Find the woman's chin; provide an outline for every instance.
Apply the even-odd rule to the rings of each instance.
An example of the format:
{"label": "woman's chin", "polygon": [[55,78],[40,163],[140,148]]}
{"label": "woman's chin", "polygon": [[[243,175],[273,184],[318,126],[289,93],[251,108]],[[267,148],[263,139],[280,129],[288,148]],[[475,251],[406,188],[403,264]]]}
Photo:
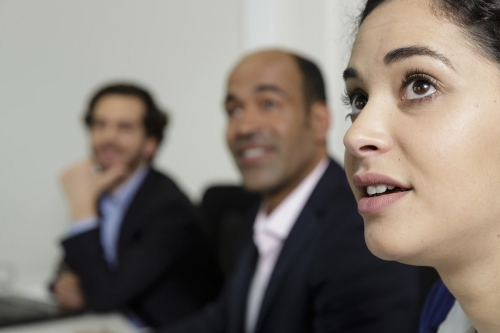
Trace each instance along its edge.
{"label": "woman's chin", "polygon": [[381,259],[389,261],[395,261],[406,264],[413,265],[422,265],[421,259],[419,253],[421,252],[417,249],[409,242],[397,237],[393,238],[387,237],[377,237],[365,234],[365,239],[367,246],[371,253]]}

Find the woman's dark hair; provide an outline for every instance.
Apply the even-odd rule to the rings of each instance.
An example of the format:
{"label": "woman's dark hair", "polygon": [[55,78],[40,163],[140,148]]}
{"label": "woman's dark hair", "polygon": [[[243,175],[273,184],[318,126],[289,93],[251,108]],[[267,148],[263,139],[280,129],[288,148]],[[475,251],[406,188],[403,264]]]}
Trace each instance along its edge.
{"label": "woman's dark hair", "polygon": [[167,114],[158,108],[151,95],[145,89],[138,86],[126,83],[120,83],[116,84],[112,84],[101,88],[96,92],[94,94],[90,101],[84,116],[84,123],[90,128],[93,123],[93,112],[96,104],[101,98],[107,95],[117,95],[134,96],[143,101],[146,109],[145,115],[143,120],[147,136],[155,138],[160,144],[164,136],[164,130],[169,121]]}
{"label": "woman's dark hair", "polygon": [[[500,0],[433,0],[433,8],[437,14],[447,19],[461,28],[465,34],[486,58],[495,61],[500,65]],[[370,13],[381,4],[391,0],[368,0],[364,9],[358,19],[358,28]]]}

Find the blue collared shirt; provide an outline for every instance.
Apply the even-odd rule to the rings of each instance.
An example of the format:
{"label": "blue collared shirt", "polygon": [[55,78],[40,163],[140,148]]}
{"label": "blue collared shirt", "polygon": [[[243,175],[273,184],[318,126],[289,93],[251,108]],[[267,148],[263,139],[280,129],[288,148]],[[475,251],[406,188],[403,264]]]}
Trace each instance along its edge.
{"label": "blue collared shirt", "polygon": [[121,185],[118,189],[111,194],[104,194],[99,201],[99,206],[102,218],[92,217],[77,221],[70,226],[69,237],[74,236],[98,227],[100,221],[101,230],[100,235],[101,244],[103,248],[105,259],[112,268],[118,266],[117,250],[120,231],[124,216],[131,202],[145,178],[150,168],[144,166],[135,171],[126,182]]}

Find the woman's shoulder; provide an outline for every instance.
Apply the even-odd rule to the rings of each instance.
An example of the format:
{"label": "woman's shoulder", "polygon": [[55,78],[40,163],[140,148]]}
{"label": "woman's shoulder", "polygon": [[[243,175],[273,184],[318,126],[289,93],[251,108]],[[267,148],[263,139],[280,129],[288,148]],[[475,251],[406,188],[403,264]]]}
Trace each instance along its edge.
{"label": "woman's shoulder", "polygon": [[455,298],[441,280],[439,280],[434,285],[428,295],[425,302],[420,321],[419,329],[418,333],[436,333],[441,323],[443,323],[455,302]]}

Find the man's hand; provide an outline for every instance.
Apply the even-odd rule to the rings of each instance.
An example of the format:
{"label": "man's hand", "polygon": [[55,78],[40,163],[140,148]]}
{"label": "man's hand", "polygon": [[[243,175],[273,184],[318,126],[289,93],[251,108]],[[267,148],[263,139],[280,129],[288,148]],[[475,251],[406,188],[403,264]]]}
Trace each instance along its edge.
{"label": "man's hand", "polygon": [[96,204],[99,197],[102,193],[111,188],[126,177],[128,168],[124,165],[115,165],[102,172],[97,172],[91,159],[86,159],[73,165],[64,172],[61,177],[61,181],[70,207],[71,216],[74,221],[90,217],[97,216],[97,209]]}
{"label": "man's hand", "polygon": [[56,299],[58,304],[61,309],[68,310],[77,310],[82,309],[85,305],[85,299],[80,286],[80,282],[78,277],[76,274],[69,272],[63,272],[59,274],[53,288]]}

